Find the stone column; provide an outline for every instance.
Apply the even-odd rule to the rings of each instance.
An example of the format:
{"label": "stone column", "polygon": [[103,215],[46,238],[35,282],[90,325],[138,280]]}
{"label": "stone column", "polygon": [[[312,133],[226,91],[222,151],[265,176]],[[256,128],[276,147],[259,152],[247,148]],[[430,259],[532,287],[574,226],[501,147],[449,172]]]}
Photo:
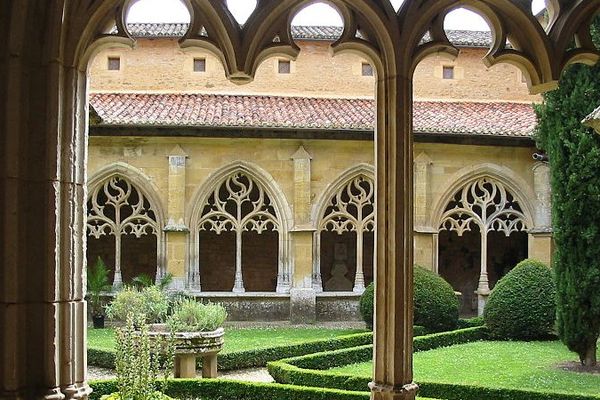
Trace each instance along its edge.
{"label": "stone column", "polygon": [[551,266],[554,247],[552,232],[552,222],[550,172],[549,163],[539,162],[533,166],[534,188],[535,195],[534,226],[529,232],[528,256],[539,260]]}
{"label": "stone column", "polygon": [[[189,230],[184,221],[185,213],[186,191],[186,163],[187,155],[178,144],[171,151],[168,157],[168,165],[169,169],[168,178],[168,202],[167,206],[168,218],[166,226],[164,228],[167,244],[167,261],[166,272],[173,274],[172,288],[180,290],[186,287],[186,270],[185,266],[186,254],[186,248],[188,240]],[[189,283],[192,289],[200,290],[200,280],[196,270]],[[156,279],[160,279],[158,273]]]}
{"label": "stone column", "polygon": [[316,292],[313,286],[313,236],[315,231],[310,222],[311,202],[311,156],[301,145],[291,158],[294,164],[294,201],[293,205],[294,215],[294,227],[291,233],[294,259],[294,271],[290,296],[290,319],[292,323],[308,323],[316,321]]}
{"label": "stone column", "polygon": [[428,214],[430,211],[430,172],[432,161],[430,157],[425,152],[421,152],[414,160],[414,169],[413,173],[414,181],[414,263],[437,272],[436,257],[435,251],[437,251],[435,244],[435,238],[437,231],[428,226]]}
{"label": "stone column", "polygon": [[375,324],[374,329],[374,380],[370,385],[372,392],[371,398],[375,400],[414,400],[418,386],[413,382],[412,363],[413,308],[413,195],[412,88],[412,75],[409,71],[401,72],[401,66],[395,66],[398,72],[378,81],[377,89],[376,164],[377,177],[376,248]]}
{"label": "stone column", "polygon": [[46,399],[86,399],[91,390],[86,382],[86,360],[85,243],[86,173],[87,141],[86,74],[64,61],[63,41],[67,35],[63,29],[64,2],[7,0],[0,7],[0,95],[0,378],[0,398],[13,400]]}

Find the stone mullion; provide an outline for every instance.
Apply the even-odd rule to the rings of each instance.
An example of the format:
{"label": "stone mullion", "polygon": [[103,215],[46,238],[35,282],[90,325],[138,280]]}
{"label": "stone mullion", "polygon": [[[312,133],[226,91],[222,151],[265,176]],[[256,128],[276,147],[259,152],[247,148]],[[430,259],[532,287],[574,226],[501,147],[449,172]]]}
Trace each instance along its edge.
{"label": "stone mullion", "polygon": [[376,196],[376,269],[374,353],[374,380],[371,384],[373,400],[415,399],[417,387],[413,382],[412,366],[413,294],[413,181],[412,170],[413,154],[412,131],[412,80],[409,73],[404,76],[385,76],[379,80],[377,87],[376,166],[377,175]]}

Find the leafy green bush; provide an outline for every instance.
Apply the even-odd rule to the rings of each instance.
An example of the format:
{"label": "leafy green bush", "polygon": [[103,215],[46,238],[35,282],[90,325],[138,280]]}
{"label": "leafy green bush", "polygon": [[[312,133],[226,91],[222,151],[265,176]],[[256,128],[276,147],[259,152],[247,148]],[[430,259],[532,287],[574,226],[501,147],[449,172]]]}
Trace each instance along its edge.
{"label": "leafy green bush", "polygon": [[[370,395],[366,392],[357,392],[332,389],[297,386],[267,383],[244,382],[219,379],[177,379],[168,381],[166,393],[173,397],[183,399],[201,398],[203,400],[263,400],[268,399],[289,400],[368,400]],[[93,381],[89,383],[93,390],[89,400],[99,400],[103,394],[112,393],[115,389],[117,383],[113,380],[105,380],[103,381]]]}
{"label": "leafy green bush", "polygon": [[[445,281],[442,277],[420,266],[414,266],[414,292],[413,296],[414,302],[414,324],[422,326],[428,331],[433,332],[448,331],[456,328],[458,323],[458,318],[459,302],[450,284]],[[372,329],[373,321],[374,287],[371,283],[365,290],[360,300],[360,311],[367,325]]]}
{"label": "leafy green bush", "polygon": [[492,335],[499,338],[530,340],[544,338],[548,336],[554,328],[556,312],[555,298],[556,294],[552,270],[544,264],[536,260],[528,259],[521,262],[511,271],[497,283],[490,296],[484,310],[484,319]]}
{"label": "leafy green bush", "polygon": [[359,305],[359,309],[364,321],[369,329],[373,330],[374,312],[374,283],[370,283],[365,289],[360,299]]}
{"label": "leafy green bush", "polygon": [[134,287],[127,286],[118,292],[115,298],[107,308],[107,314],[109,318],[121,321],[126,321],[129,314],[133,314],[137,321],[143,314],[145,323],[157,323],[164,322],[169,308],[169,301],[167,295],[156,286],[145,287],[141,291]]}
{"label": "leafy green bush", "polygon": [[[173,398],[164,394],[160,392],[155,392],[148,396],[147,396],[145,400],[174,400]],[[120,394],[118,393],[113,393],[109,395],[105,395],[101,397],[101,400],[121,400],[122,398]]]}
{"label": "leafy green bush", "polygon": [[163,400],[162,392],[157,392],[156,382],[159,375],[163,374],[162,389],[166,387],[167,378],[173,367],[174,351],[174,342],[169,338],[164,339],[161,337],[150,339],[148,327],[142,320],[134,321],[134,314],[128,314],[125,327],[116,329],[116,350],[115,365],[118,387],[118,393],[112,393],[110,399]]}
{"label": "leafy green bush", "polygon": [[196,301],[192,299],[183,299],[174,307],[173,314],[167,320],[167,324],[172,331],[177,332],[200,332],[213,331],[222,326],[227,317],[227,313],[225,309],[222,305],[209,303],[205,304]]}
{"label": "leafy green bush", "polygon": [[459,302],[451,285],[440,276],[433,272],[419,266],[415,266],[414,271],[414,323],[423,326],[432,332],[448,331],[456,328],[458,323]]}

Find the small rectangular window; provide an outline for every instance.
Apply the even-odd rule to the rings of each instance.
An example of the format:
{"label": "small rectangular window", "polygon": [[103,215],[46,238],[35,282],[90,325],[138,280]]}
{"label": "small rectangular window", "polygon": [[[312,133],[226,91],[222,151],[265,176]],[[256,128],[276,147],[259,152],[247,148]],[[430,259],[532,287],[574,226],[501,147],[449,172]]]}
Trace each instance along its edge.
{"label": "small rectangular window", "polygon": [[443,69],[443,79],[450,79],[448,80],[454,79],[454,67],[452,66],[444,66]]}
{"label": "small rectangular window", "polygon": [[287,60],[279,60],[278,65],[278,70],[279,74],[290,74],[291,72],[291,62]]}
{"label": "small rectangular window", "polygon": [[205,72],[206,70],[206,59],[204,58],[194,58],[193,63],[193,68],[194,72]]}
{"label": "small rectangular window", "polygon": [[116,71],[120,70],[120,57],[108,57],[108,70]]}
{"label": "small rectangular window", "polygon": [[362,63],[362,76],[373,76],[374,74],[373,66],[371,64],[367,63]]}

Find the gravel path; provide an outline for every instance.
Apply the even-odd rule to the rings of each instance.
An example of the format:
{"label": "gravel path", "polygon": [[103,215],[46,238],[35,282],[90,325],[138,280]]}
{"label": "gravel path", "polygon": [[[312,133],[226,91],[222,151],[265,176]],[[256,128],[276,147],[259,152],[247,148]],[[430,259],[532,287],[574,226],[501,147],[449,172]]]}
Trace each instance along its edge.
{"label": "gravel path", "polygon": [[[265,368],[256,368],[254,369],[247,369],[231,371],[226,371],[218,374],[220,378],[235,380],[254,382],[262,382],[269,383],[274,381]],[[88,379],[92,380],[113,379],[116,377],[113,370],[96,367],[92,366],[88,366]]]}

